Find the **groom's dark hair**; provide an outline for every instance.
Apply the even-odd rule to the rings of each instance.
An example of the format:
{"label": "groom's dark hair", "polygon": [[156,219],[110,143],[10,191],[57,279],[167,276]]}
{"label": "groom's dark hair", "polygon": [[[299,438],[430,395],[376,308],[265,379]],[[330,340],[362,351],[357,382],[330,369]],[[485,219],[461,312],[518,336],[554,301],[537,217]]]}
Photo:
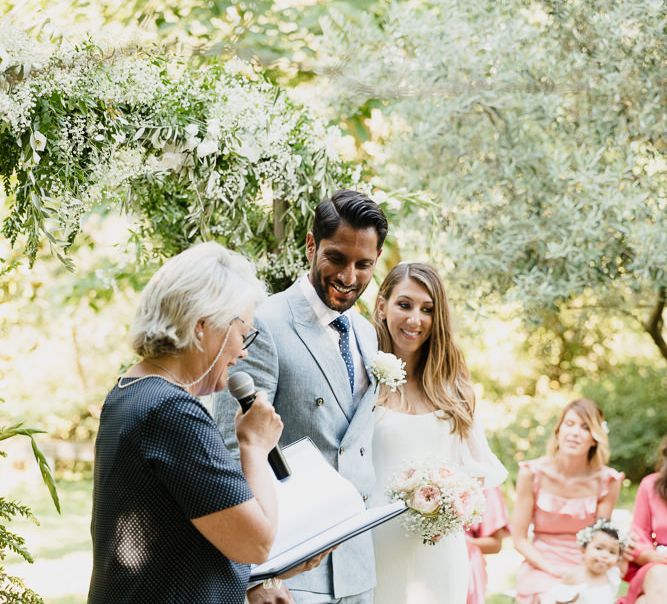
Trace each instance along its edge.
{"label": "groom's dark hair", "polygon": [[388,223],[385,215],[378,204],[362,193],[350,190],[337,190],[331,197],[320,202],[316,208],[312,232],[317,247],[321,240],[331,238],[342,222],[349,224],[354,229],[374,228],[378,237],[377,250],[381,249],[388,231]]}

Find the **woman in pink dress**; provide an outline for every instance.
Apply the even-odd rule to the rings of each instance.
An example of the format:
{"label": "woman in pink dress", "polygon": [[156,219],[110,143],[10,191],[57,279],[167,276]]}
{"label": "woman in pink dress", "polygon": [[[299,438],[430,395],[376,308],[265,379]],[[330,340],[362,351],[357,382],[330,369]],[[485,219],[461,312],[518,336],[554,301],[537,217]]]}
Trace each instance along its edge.
{"label": "woman in pink dress", "polygon": [[509,533],[509,525],[507,509],[499,487],[485,489],[486,508],[481,522],[469,528],[466,532],[466,539],[470,565],[470,573],[468,587],[467,604],[484,604],[487,582],[486,563],[483,555],[498,553],[502,546],[502,541]]}
{"label": "woman in pink dress", "polygon": [[641,482],[637,492],[633,520],[632,531],[634,546],[631,552],[632,562],[625,578],[630,581],[627,595],[618,602],[622,604],[665,604],[667,600],[667,436],[661,443],[657,472],[646,476]]}
{"label": "woman in pink dress", "polygon": [[[582,563],[582,551],[576,541],[576,533],[600,517],[609,519],[620,492],[623,475],[605,465],[609,457],[608,439],[603,424],[603,413],[592,400],[578,399],[568,404],[564,409],[554,431],[547,456],[521,463],[517,481],[516,503],[511,525],[515,547],[524,559],[517,576],[516,600],[521,604],[539,604],[539,596],[557,583],[564,573]],[[534,539],[529,539],[529,526],[533,524]]]}

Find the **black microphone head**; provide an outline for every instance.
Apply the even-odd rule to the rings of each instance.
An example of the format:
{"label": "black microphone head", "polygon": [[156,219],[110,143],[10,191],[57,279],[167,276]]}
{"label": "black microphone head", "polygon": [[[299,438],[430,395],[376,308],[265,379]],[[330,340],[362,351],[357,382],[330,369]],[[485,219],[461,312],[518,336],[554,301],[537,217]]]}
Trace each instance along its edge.
{"label": "black microphone head", "polygon": [[242,400],[246,398],[254,395],[256,391],[253,379],[250,375],[245,372],[240,371],[234,373],[229,377],[228,384],[228,388],[232,396],[238,400]]}

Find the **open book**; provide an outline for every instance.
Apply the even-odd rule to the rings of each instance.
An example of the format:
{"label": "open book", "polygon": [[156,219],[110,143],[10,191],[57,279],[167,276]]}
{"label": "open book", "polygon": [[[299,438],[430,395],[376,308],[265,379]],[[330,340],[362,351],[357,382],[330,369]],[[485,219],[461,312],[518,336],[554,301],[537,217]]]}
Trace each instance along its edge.
{"label": "open book", "polygon": [[352,483],[340,475],[324,458],[321,453],[309,438],[304,438],[283,448],[283,453],[292,471],[291,476],[281,481],[276,480],[278,504],[278,531],[268,561],[252,568],[250,581],[262,580],[282,574],[318,554],[387,521],[405,511],[405,504],[401,501],[370,509],[366,508],[361,496]]}

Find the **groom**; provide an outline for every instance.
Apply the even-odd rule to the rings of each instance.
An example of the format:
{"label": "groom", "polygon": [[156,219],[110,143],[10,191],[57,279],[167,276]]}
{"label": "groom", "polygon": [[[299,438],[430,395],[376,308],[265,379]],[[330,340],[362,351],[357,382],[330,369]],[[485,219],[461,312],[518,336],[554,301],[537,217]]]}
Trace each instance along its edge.
{"label": "groom", "polygon": [[[374,388],[367,370],[377,353],[377,339],[374,328],[352,308],[370,281],[388,229],[386,217],[376,203],[361,193],[343,189],[317,205],[312,231],[306,235],[306,251],[311,270],[285,291],[272,296],[255,312],[255,326],[260,332],[250,356],[234,369],[249,372],[258,389],[265,389],[285,424],[281,444],[287,444],[303,437],[310,437],[331,465],[353,483],[366,500],[374,484],[371,448],[373,421]],[[316,568],[290,579],[287,583],[296,604],[372,604],[375,573],[371,532],[367,532],[342,544]],[[250,604],[290,602],[285,591],[266,590],[261,586],[248,591]],[[216,417],[226,436],[233,433],[235,407],[220,399],[216,406]]]}

